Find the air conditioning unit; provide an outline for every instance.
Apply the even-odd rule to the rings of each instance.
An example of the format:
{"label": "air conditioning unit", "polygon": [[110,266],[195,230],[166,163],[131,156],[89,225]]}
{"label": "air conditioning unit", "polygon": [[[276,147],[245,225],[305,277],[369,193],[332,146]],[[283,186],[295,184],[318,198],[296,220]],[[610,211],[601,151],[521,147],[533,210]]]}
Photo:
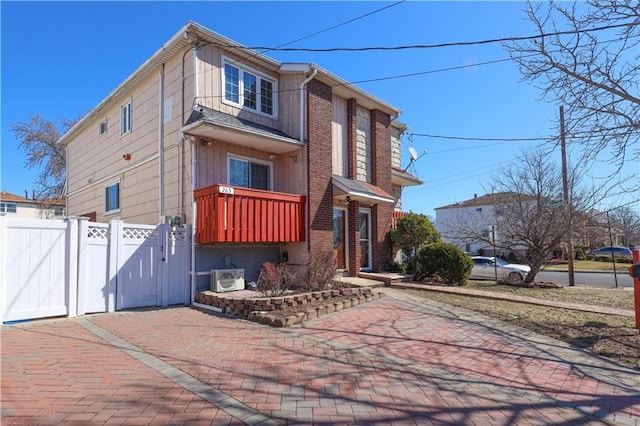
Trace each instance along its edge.
{"label": "air conditioning unit", "polygon": [[244,269],[224,269],[220,270],[211,270],[210,281],[210,290],[216,292],[224,292],[244,289]]}

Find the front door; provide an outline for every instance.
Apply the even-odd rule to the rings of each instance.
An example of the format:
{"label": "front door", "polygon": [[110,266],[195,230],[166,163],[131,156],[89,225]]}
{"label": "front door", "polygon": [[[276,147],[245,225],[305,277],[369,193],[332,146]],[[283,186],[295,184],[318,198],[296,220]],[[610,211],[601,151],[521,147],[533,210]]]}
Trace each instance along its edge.
{"label": "front door", "polygon": [[346,211],[343,209],[334,208],[333,213],[333,256],[336,268],[339,270],[346,270],[346,238],[345,240],[346,233],[345,229],[346,219],[345,221]]}
{"label": "front door", "polygon": [[359,209],[359,230],[360,256],[360,270],[365,271],[371,270],[371,226],[370,222],[371,214],[370,210],[366,209]]}

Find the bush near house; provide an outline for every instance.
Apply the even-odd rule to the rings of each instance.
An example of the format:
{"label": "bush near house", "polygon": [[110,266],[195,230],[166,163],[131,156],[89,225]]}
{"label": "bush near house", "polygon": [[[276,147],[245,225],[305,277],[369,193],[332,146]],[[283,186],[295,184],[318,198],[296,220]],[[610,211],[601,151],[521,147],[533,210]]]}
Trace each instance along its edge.
{"label": "bush near house", "polygon": [[407,257],[407,272],[415,275],[417,267],[417,258],[419,249],[423,245],[441,241],[441,237],[432,222],[423,214],[409,213],[398,219],[396,227],[391,229],[390,236],[393,242],[399,246]]}
{"label": "bush near house", "polygon": [[336,263],[332,251],[324,251],[306,256],[304,263],[304,269],[296,273],[285,263],[275,264],[271,262],[264,262],[257,286],[257,290],[262,293],[272,296],[281,296],[290,293],[299,293],[323,291],[340,287],[339,283],[335,281],[336,267]]}
{"label": "bush near house", "polygon": [[467,281],[470,275],[473,265],[473,261],[461,250],[456,246],[442,242],[437,242],[422,246],[419,250],[417,258],[417,265],[418,271],[416,275],[416,279],[421,280],[428,278],[433,278],[441,281],[446,284],[461,284]]}

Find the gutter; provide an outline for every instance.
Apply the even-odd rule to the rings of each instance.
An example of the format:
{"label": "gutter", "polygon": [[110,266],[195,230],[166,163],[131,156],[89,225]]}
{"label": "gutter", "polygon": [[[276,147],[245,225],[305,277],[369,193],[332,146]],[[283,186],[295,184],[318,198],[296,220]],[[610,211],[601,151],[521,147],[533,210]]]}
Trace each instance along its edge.
{"label": "gutter", "polygon": [[159,73],[159,108],[158,115],[159,113],[158,146],[158,171],[159,175],[158,179],[159,189],[159,202],[158,206],[159,212],[159,223],[165,223],[164,214],[164,123],[164,91],[165,69],[165,64],[162,63]]}
{"label": "gutter", "polygon": [[191,287],[191,296],[190,300],[191,304],[195,306],[195,296],[197,281],[197,274],[195,271],[195,265],[196,261],[195,256],[195,243],[197,220],[197,212],[195,198],[195,187],[196,169],[195,154],[196,144],[194,138],[191,138],[191,170],[192,192],[191,190],[192,198],[192,222],[193,220],[191,236],[191,265],[190,269]]}
{"label": "gutter", "polygon": [[308,83],[315,78],[318,72],[317,68],[311,67],[312,72],[311,75],[305,79],[302,83],[300,87],[300,130],[299,139],[301,143],[305,143],[305,132],[306,118],[305,113],[306,109],[305,96],[305,88]]}

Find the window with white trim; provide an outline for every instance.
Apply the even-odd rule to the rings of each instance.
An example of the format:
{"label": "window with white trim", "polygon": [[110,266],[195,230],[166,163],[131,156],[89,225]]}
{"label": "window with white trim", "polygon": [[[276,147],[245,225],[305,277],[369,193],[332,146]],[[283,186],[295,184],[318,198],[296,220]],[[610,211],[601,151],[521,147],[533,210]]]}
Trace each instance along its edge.
{"label": "window with white trim", "polygon": [[0,213],[17,213],[17,205],[16,203],[8,202],[0,202]]}
{"label": "window with white trim", "polygon": [[236,157],[229,157],[228,163],[229,177],[229,184],[235,186],[264,190],[271,190],[271,163],[252,159],[248,159]]}
{"label": "window with white trim", "polygon": [[130,101],[125,104],[121,106],[121,135],[125,135],[131,131],[132,120],[131,117],[132,117],[131,112],[132,112],[131,107],[131,103]]}
{"label": "window with white trim", "polygon": [[107,124],[107,120],[105,119],[104,121],[99,124],[99,134],[102,135],[107,133],[108,128]]}
{"label": "window with white trim", "polygon": [[105,213],[111,213],[120,211],[120,181],[113,184],[105,187]]}
{"label": "window with white trim", "polygon": [[223,77],[224,102],[232,104],[236,106],[270,116],[277,116],[277,110],[275,94],[277,90],[277,83],[275,79],[268,77],[246,67],[239,66],[237,62],[229,60],[223,57],[223,66],[224,70]]}

